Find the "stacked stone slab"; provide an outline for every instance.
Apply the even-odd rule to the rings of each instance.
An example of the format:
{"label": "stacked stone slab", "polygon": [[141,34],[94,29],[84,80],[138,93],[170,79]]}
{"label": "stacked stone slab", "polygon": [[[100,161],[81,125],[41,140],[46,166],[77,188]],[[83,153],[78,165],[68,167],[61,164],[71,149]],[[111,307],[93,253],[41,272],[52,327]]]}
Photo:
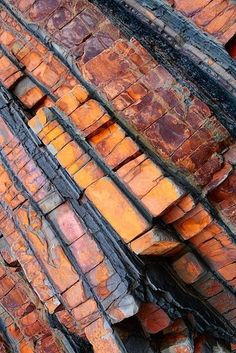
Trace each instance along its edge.
{"label": "stacked stone slab", "polygon": [[[140,13],[153,22],[158,21],[150,4],[146,8],[135,1],[115,2],[130,20],[130,28],[121,31],[123,16],[117,24],[117,14],[108,18],[102,11],[105,0],[98,7],[86,0],[70,1],[49,0],[24,1],[18,0],[0,4],[0,267],[0,352],[36,353],[77,352],[170,353],[233,352],[235,348],[236,304],[235,294],[236,280],[236,247],[235,242],[236,216],[236,148],[229,109],[222,113],[227,117],[222,120],[215,100],[201,91],[199,82],[181,80],[181,70],[175,75],[175,62],[171,63],[173,71],[141,44],[138,37],[129,36],[133,22],[138,23]],[[225,105],[230,107],[233,93],[225,83],[218,81],[215,85],[225,92]],[[175,7],[186,14],[181,7],[191,6],[176,0]],[[235,89],[233,75],[229,74],[231,86]],[[163,17],[166,26],[172,25]],[[230,5],[233,15],[235,11],[234,5]],[[164,32],[159,35],[167,40]]]}

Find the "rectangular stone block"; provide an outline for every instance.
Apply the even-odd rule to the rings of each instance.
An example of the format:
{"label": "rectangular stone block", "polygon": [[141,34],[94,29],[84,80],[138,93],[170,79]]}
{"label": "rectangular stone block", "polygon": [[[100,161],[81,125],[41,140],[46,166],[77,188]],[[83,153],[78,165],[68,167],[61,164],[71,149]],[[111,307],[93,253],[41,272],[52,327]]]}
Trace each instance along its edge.
{"label": "rectangular stone block", "polygon": [[177,248],[182,244],[170,234],[167,232],[162,231],[157,228],[155,228],[153,229],[134,240],[130,243],[130,247],[132,251],[139,255],[154,255],[158,256],[163,255]]}
{"label": "rectangular stone block", "polygon": [[114,229],[126,243],[130,242],[133,239],[142,233],[150,227],[150,226],[147,222],[139,213],[131,203],[115,185],[109,178],[105,177],[100,179],[96,182],[88,187],[85,192],[86,195],[89,199],[97,208],[102,215],[111,225]]}
{"label": "rectangular stone block", "polygon": [[84,235],[86,231],[84,224],[81,221],[75,212],[69,204],[70,203],[64,203],[58,207],[53,211],[49,214],[49,219],[51,220],[58,230],[66,243],[70,245],[72,243]]}

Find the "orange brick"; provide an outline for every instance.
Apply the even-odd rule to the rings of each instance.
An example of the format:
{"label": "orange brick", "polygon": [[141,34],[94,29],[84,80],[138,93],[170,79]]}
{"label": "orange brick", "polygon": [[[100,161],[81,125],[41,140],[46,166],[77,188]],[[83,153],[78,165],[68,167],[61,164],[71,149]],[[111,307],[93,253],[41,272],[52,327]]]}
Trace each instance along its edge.
{"label": "orange brick", "polygon": [[159,229],[153,229],[151,230],[140,237],[134,240],[130,243],[130,246],[131,250],[137,254],[142,255],[161,255],[165,254],[179,246],[180,244],[172,235],[166,232],[158,230]]}
{"label": "orange brick", "polygon": [[41,348],[43,352],[44,351],[48,350],[53,353],[59,352],[61,349],[59,345],[56,340],[52,334],[51,334],[47,336],[42,338],[42,339],[37,341],[36,345],[36,349],[37,351],[37,346],[39,343],[39,351]]}
{"label": "orange brick", "polygon": [[111,264],[109,260],[106,259],[96,267],[90,271],[87,275],[87,277],[91,285],[94,287],[98,286],[101,283],[108,280],[114,273],[115,275],[115,271]]}
{"label": "orange brick", "polygon": [[74,111],[71,115],[71,120],[73,123],[78,129],[83,131],[94,123],[104,115],[104,110],[98,102],[94,100],[90,99],[90,100],[86,102],[81,106]]}
{"label": "orange brick", "polygon": [[211,239],[201,244],[198,248],[199,252],[203,255],[205,259],[207,259],[213,269],[216,270],[235,262],[236,254],[236,246],[234,242],[232,240],[227,233],[221,233],[216,235]]}
{"label": "orange brick", "polygon": [[36,77],[39,80],[46,85],[51,88],[52,87],[58,82],[60,78],[59,74],[54,71],[49,64],[47,64],[44,62],[43,61],[33,72],[33,73]]}
{"label": "orange brick", "polygon": [[16,56],[19,51],[24,47],[24,42],[18,39],[14,41],[15,42],[11,44],[11,51],[14,56]]}
{"label": "orange brick", "polygon": [[206,31],[212,34],[217,34],[220,32],[222,32],[222,28],[223,30],[224,26],[228,26],[230,21],[235,21],[236,16],[236,12],[234,6],[228,6],[228,8],[220,14],[209,23],[205,28]]}
{"label": "orange brick", "polygon": [[104,217],[111,225],[125,242],[129,242],[130,241],[149,228],[149,225],[128,200],[109,178],[104,177],[88,187],[85,192],[87,196],[90,200]]}
{"label": "orange brick", "polygon": [[58,137],[63,134],[64,131],[63,128],[59,125],[57,126],[53,129],[45,136],[44,137],[42,140],[42,142],[46,145],[47,145],[51,142]]}
{"label": "orange brick", "polygon": [[65,132],[64,132],[49,143],[47,147],[50,152],[54,155],[55,155],[65,146],[70,142],[72,141],[72,140],[69,134]]}
{"label": "orange brick", "polygon": [[72,309],[78,306],[87,300],[88,298],[83,285],[82,281],[80,281],[76,283],[71,287],[65,291],[62,295],[63,298],[69,308]]}
{"label": "orange brick", "polygon": [[[54,244],[53,251],[52,255],[54,260],[53,259],[53,264],[48,263],[48,259],[42,258],[42,254],[40,254],[42,250],[40,249],[37,250],[38,256],[40,256],[43,261],[46,268],[55,285],[58,289],[61,292],[68,288],[76,282],[79,280],[78,276],[75,270],[70,262],[66,256],[63,249],[58,245]],[[36,247],[36,240],[35,238],[34,240],[32,236],[30,236],[30,240],[34,243],[34,247]]]}
{"label": "orange brick", "polygon": [[39,103],[37,107],[36,113],[38,110],[39,109],[44,107],[48,107],[49,108],[54,106],[54,101],[48,97],[43,97],[45,98],[41,101]]}
{"label": "orange brick", "polygon": [[215,222],[213,222],[208,225],[199,233],[194,236],[195,237],[190,238],[190,242],[196,247],[198,248],[201,244],[210,239],[214,237],[219,234],[224,233],[224,230]]}
{"label": "orange brick", "polygon": [[23,104],[28,108],[32,108],[35,104],[39,102],[39,100],[43,98],[45,94],[44,94],[40,88],[36,87],[34,87],[28,91],[26,95],[22,96],[20,99]]}
{"label": "orange brick", "polygon": [[[2,292],[2,287],[3,285],[3,290],[7,291],[2,299],[1,303],[10,314],[14,316],[16,315],[18,310],[23,307],[23,305],[27,303],[28,299],[25,291],[22,290],[22,283],[18,282],[19,283],[15,283],[9,277],[8,282],[6,277],[0,281],[1,285],[1,294]],[[13,283],[14,283],[14,288],[12,287]]]}
{"label": "orange brick", "polygon": [[6,273],[4,269],[2,268],[4,267],[0,267],[0,279],[6,275]]}
{"label": "orange brick", "polygon": [[74,162],[82,156],[83,152],[81,148],[73,141],[71,141],[64,147],[60,150],[56,156],[56,157],[61,165],[65,168],[67,168],[71,166]]}
{"label": "orange brick", "polygon": [[96,303],[94,299],[90,299],[88,300],[72,310],[73,315],[78,322],[84,326],[83,319],[86,319],[86,326],[88,325],[96,319],[98,315],[98,308]]}
{"label": "orange brick", "polygon": [[46,125],[47,123],[53,119],[52,114],[49,109],[45,108],[42,108],[38,110],[36,115],[31,119],[29,120],[28,124],[33,131],[37,134],[39,134]]}
{"label": "orange brick", "polygon": [[29,54],[24,57],[21,61],[25,66],[28,71],[33,71],[35,68],[39,66],[39,65],[43,60],[43,59],[39,53],[33,50],[29,53]]}
{"label": "orange brick", "polygon": [[90,161],[83,167],[77,172],[73,175],[73,178],[78,185],[83,189],[87,189],[86,188],[97,180],[103,177],[104,175],[103,171],[98,167],[96,163],[92,160],[93,161]]}
{"label": "orange brick", "polygon": [[112,124],[114,125],[109,126],[105,129],[102,129],[99,133],[94,136],[91,137],[90,142],[93,147],[101,154],[101,156],[105,158],[117,145],[119,143],[125,138],[125,134],[123,130],[116,124]]}
{"label": "orange brick", "polygon": [[220,313],[225,315],[223,316],[228,316],[228,312],[235,309],[236,301],[235,295],[229,291],[227,291],[226,288],[223,292],[219,293],[215,296],[206,300]]}
{"label": "orange brick", "polygon": [[85,332],[86,336],[89,341],[93,346],[94,353],[103,353],[105,352],[120,353],[124,352],[123,344],[119,341],[118,336],[115,336],[112,329],[108,323],[102,318],[100,318],[94,322],[87,327],[86,326]]}
{"label": "orange brick", "polygon": [[4,81],[4,86],[9,89],[12,86],[21,78],[23,77],[23,73],[19,71],[15,73],[8,78]]}
{"label": "orange brick", "polygon": [[[228,44],[226,43],[232,39],[233,41],[234,34],[235,36],[236,28],[236,22],[233,22],[231,26],[222,33],[219,35],[217,37],[220,42],[224,44]],[[236,50],[235,39],[233,43],[228,50],[227,50],[230,56],[234,59],[236,58]]]}
{"label": "orange brick", "polygon": [[89,271],[95,267],[100,263],[103,261],[104,257],[95,240],[88,234],[85,234],[77,240],[72,244],[71,243],[70,248],[83,272],[85,273]]}
{"label": "orange brick", "polygon": [[[7,332],[10,337],[18,342],[20,342],[23,338],[22,334],[20,330],[16,324],[14,323],[7,327]],[[25,353],[27,353],[26,351]]]}
{"label": "orange brick", "polygon": [[[130,182],[135,176],[134,170],[144,161],[148,158],[147,157],[145,154],[143,154],[139,156],[127,163],[118,170],[116,174],[126,183]],[[146,176],[148,176],[147,174]]]}
{"label": "orange brick", "polygon": [[190,16],[194,15],[196,12],[208,5],[211,1],[212,0],[197,0],[193,3],[192,3],[187,0],[174,0],[175,5],[176,9],[184,13],[185,15]]}
{"label": "orange brick", "polygon": [[113,122],[109,115],[108,114],[104,114],[103,116],[90,126],[84,130],[83,129],[83,134],[86,138],[90,139],[90,138],[98,133],[112,124]]}
{"label": "orange brick", "polygon": [[54,93],[60,98],[64,95],[71,91],[75,86],[78,83],[74,76],[70,74],[66,74],[63,82],[56,86],[57,87]]}
{"label": "orange brick", "polygon": [[183,255],[180,259],[176,260],[172,265],[174,269],[178,275],[185,283],[190,284],[196,282],[204,272],[203,268],[194,255],[190,253],[186,253],[188,254]]}
{"label": "orange brick", "polygon": [[45,304],[44,304],[50,314],[56,313],[55,312],[58,307],[60,307],[61,303],[56,296],[54,296],[52,297],[45,302]]}
{"label": "orange brick", "polygon": [[203,208],[201,204],[198,204],[195,208],[186,214],[181,220],[177,221],[174,225],[177,230],[181,235],[184,239],[188,239],[194,236],[204,229],[205,227],[211,223],[212,219],[209,213]]}
{"label": "orange brick", "polygon": [[67,83],[63,83],[61,84],[60,84],[58,88],[54,91],[54,93],[59,99],[63,97],[63,96],[67,94],[71,91],[71,87],[66,84]]}
{"label": "orange brick", "polygon": [[67,244],[71,244],[72,243],[83,235],[84,235],[86,230],[84,226],[81,222],[79,218],[73,209],[69,204],[70,203],[64,203],[51,212],[50,211],[49,217],[53,222],[55,226],[61,234]]}
{"label": "orange brick", "polygon": [[213,1],[215,2],[211,2],[193,17],[194,22],[199,26],[205,26],[213,19],[217,16],[226,8],[228,4],[227,1],[217,0]]}
{"label": "orange brick", "polygon": [[72,90],[73,95],[74,95],[81,104],[85,102],[88,98],[89,95],[87,90],[81,85],[77,83],[75,87]]}
{"label": "orange brick", "polygon": [[68,166],[67,170],[70,175],[74,175],[76,173],[83,167],[91,160],[91,158],[88,154],[84,154],[69,167]]}
{"label": "orange brick", "polygon": [[[156,186],[157,183],[162,176],[162,172],[160,168],[155,165],[150,159],[147,159],[144,161],[135,168],[133,168],[130,172],[125,175],[124,181],[128,184],[129,188],[133,191],[136,196],[140,198],[147,194],[152,188]],[[138,156],[137,161],[139,158]],[[119,175],[119,170],[118,173]]]}
{"label": "orange brick", "polygon": [[1,34],[0,39],[0,41],[2,45],[8,46],[13,43],[13,40],[14,42],[16,38],[15,38],[11,32],[5,31]]}
{"label": "orange brick", "polygon": [[157,305],[153,303],[146,303],[142,304],[139,311],[137,315],[145,331],[151,334],[154,334],[161,331],[166,328],[171,324],[171,321],[168,315]]}
{"label": "orange brick", "polygon": [[217,280],[215,278],[213,275],[206,275],[196,283],[194,284],[194,288],[205,298],[209,298],[214,296],[219,293],[223,291],[224,289],[223,285]]}
{"label": "orange brick", "polygon": [[230,264],[218,270],[221,275],[225,280],[230,281],[234,279],[236,275],[236,263],[231,263],[233,264]]}
{"label": "orange brick", "polygon": [[60,323],[65,326],[68,330],[69,332],[74,333],[80,336],[80,337],[84,337],[84,333],[76,322],[72,315],[66,310],[61,310],[55,313]]}
{"label": "orange brick", "polygon": [[18,71],[18,70],[10,61],[7,57],[3,56],[4,57],[0,58],[0,80],[3,82],[12,75]]}
{"label": "orange brick", "polygon": [[188,212],[193,209],[193,208],[195,205],[195,203],[191,195],[187,195],[181,199],[178,203],[178,207],[180,207],[184,212]]}
{"label": "orange brick", "polygon": [[68,115],[72,113],[80,104],[80,103],[72,92],[68,92],[59,99],[56,104],[64,113]]}
{"label": "orange brick", "polygon": [[146,95],[147,91],[144,86],[143,86],[139,83],[137,83],[133,85],[127,90],[127,92],[131,98],[135,101],[136,101],[142,98]]}
{"label": "orange brick", "polygon": [[184,195],[184,191],[179,188],[171,179],[167,178],[162,178],[159,182],[156,187],[155,187],[141,199],[143,201],[142,202],[152,215],[157,216],[161,215],[166,209],[177,201]]}
{"label": "orange brick", "polygon": [[[67,257],[64,252],[63,248],[59,245],[58,241],[55,236],[55,234],[48,223],[45,219],[40,217],[34,212],[29,209],[26,204],[21,209],[17,211],[18,220],[21,227],[27,235],[27,237],[37,256],[43,263],[48,273],[58,290],[62,292],[68,288],[73,284],[79,280],[78,276],[75,270]],[[38,232],[41,232],[42,235],[39,240]],[[23,221],[28,218],[27,222]]]}
{"label": "orange brick", "polygon": [[166,212],[162,217],[163,221],[167,224],[173,223],[174,222],[181,218],[185,215],[185,212],[180,208],[176,205]]}
{"label": "orange brick", "polygon": [[26,77],[21,80],[17,84],[14,88],[13,92],[19,99],[27,108],[31,108],[42,99],[45,95],[45,93],[38,87],[27,77]]}
{"label": "orange brick", "polygon": [[23,353],[34,353],[34,349],[35,348],[31,347],[30,343],[25,341],[24,339],[21,343],[20,341],[20,351],[18,352]]}
{"label": "orange brick", "polygon": [[17,53],[15,55],[18,60],[20,61],[32,50],[32,46],[29,44],[24,45],[18,52],[17,50]]}
{"label": "orange brick", "polygon": [[[25,263],[22,267],[23,268],[27,278],[36,293],[41,301],[45,302],[51,298],[52,298],[55,293],[45,274],[41,271],[43,271],[38,262],[34,259],[29,262]],[[55,307],[55,305],[53,305],[53,310]],[[33,256],[35,255],[31,255],[31,259]],[[22,260],[20,263],[22,264]]]}
{"label": "orange brick", "polygon": [[139,149],[137,145],[130,137],[127,137],[119,143],[106,158],[106,162],[110,168],[114,169],[118,168],[124,163],[139,153]]}

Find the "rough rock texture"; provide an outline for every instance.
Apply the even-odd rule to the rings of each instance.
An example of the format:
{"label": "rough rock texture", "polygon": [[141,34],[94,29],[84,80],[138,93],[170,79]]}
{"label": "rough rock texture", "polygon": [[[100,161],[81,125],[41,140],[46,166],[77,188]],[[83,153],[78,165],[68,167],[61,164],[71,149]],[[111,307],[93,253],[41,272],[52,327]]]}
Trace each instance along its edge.
{"label": "rough rock texture", "polygon": [[231,42],[229,52],[233,52],[235,28],[235,3],[227,1],[159,1],[154,1],[21,0],[0,0],[0,352],[35,353],[205,353],[235,352],[236,348],[236,246],[235,241],[236,219],[235,64],[221,43]]}

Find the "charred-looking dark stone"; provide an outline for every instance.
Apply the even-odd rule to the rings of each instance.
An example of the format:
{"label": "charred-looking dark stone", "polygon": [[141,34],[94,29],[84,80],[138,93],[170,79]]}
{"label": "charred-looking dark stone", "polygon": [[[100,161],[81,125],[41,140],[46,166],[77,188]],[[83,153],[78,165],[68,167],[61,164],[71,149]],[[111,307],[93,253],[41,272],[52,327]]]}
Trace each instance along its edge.
{"label": "charred-looking dark stone", "polygon": [[236,34],[226,43],[225,48],[230,55],[233,59],[236,59]]}

